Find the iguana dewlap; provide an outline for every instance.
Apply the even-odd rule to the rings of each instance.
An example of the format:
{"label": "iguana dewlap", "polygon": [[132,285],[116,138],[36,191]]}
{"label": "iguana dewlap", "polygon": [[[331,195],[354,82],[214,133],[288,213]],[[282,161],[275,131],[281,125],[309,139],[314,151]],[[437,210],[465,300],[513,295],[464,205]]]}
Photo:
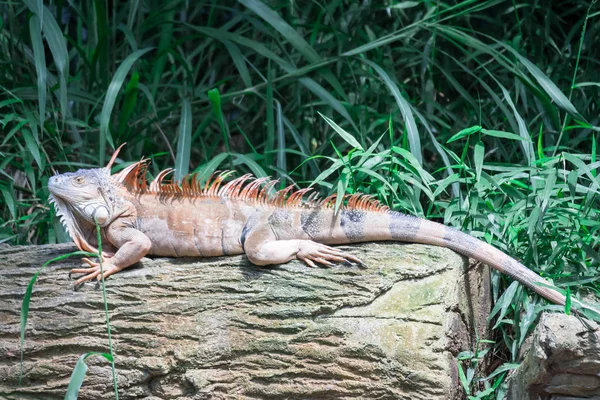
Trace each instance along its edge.
{"label": "iguana dewlap", "polygon": [[[170,256],[213,256],[245,254],[252,263],[259,265],[278,264],[299,258],[311,266],[344,262],[361,262],[357,258],[328,245],[375,241],[400,241],[442,246],[485,263],[517,280],[552,302],[564,304],[566,298],[541,277],[501,251],[469,235],[437,223],[391,211],[366,195],[356,194],[348,197],[338,213],[334,212],[335,197],[318,200],[312,196],[304,200],[307,189],[294,191],[289,187],[270,195],[275,182],[265,178],[255,179],[246,174],[223,185],[224,173],[200,187],[194,175],[184,178],[181,185],[162,183],[169,170],[162,171],[150,184],[146,182],[146,159],[131,165],[112,176],[109,169],[116,157],[116,152],[106,168],[82,170],[54,176],[48,182],[51,198],[64,225],[80,250],[98,252],[94,218],[101,227],[104,277],[109,276],[137,262],[145,255]],[[99,277],[99,264],[85,259],[90,267],[71,271],[85,274],[76,284]]]}

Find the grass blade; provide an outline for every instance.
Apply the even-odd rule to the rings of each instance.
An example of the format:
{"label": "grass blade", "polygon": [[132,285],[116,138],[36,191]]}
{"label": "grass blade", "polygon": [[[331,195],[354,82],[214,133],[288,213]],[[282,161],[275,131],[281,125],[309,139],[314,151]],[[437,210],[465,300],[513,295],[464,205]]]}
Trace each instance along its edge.
{"label": "grass blade", "polygon": [[[276,30],[301,54],[311,63],[316,64],[322,62],[322,58],[305,39],[276,12],[259,0],[237,0],[243,5],[250,9],[269,24]],[[327,69],[321,69],[321,74],[343,98],[347,102],[347,96],[342,86],[336,76]]]}
{"label": "grass blade", "polygon": [[519,129],[519,134],[524,140],[520,142],[524,154],[527,160],[527,165],[532,165],[535,160],[535,154],[531,137],[527,128],[525,122],[517,110],[513,102],[509,93],[503,85],[499,84],[502,91],[505,99],[508,103],[512,110]]}
{"label": "grass blade", "polygon": [[274,72],[270,62],[268,62],[267,67],[268,68],[267,73],[266,100],[266,130],[265,153],[265,158],[267,165],[273,165],[273,152],[275,140],[274,104],[272,79]]}
{"label": "grass blade", "polygon": [[223,135],[225,146],[228,152],[230,152],[229,141],[229,131],[227,126],[224,121],[223,116],[221,104],[221,99],[219,90],[215,88],[208,91],[208,95],[212,108],[213,113],[221,129]]}
{"label": "grass blade", "polygon": [[42,21],[44,35],[56,66],[59,72],[59,101],[63,119],[68,115],[67,102],[67,87],[68,69],[69,57],[65,39],[59,26],[49,10],[45,6],[39,9],[43,16],[38,15]]}
{"label": "grass blade", "polygon": [[82,355],[78,360],[73,370],[65,396],[65,400],[77,400],[79,392],[88,369],[88,367],[85,361],[88,357],[93,356],[101,356],[105,358],[108,362],[113,362],[113,358],[110,354],[106,353],[94,352],[89,352]]}
{"label": "grass blade", "polygon": [[[41,44],[38,39],[33,37],[39,33],[39,20],[41,22],[42,30],[51,53],[56,67],[59,72],[59,94],[58,96],[63,120],[68,115],[67,102],[67,82],[69,57],[65,39],[59,26],[52,14],[41,2],[32,0],[23,0],[28,7],[39,19],[30,23],[30,28],[34,25],[38,25],[31,34],[34,49]],[[36,71],[40,65],[38,58],[42,56],[39,50],[34,55],[36,62]],[[39,83],[40,73],[38,69],[38,87]],[[45,97],[44,99],[44,107],[45,105]]]}
{"label": "grass blade", "polygon": [[21,133],[25,141],[26,147],[27,149],[33,157],[37,164],[39,169],[43,171],[45,166],[45,165],[41,156],[39,142],[38,144],[29,129],[21,129]]}
{"label": "grass blade", "polygon": [[43,47],[41,28],[41,20],[37,15],[33,15],[29,22],[30,34],[31,38],[37,77],[38,96],[39,124],[43,133],[46,108],[46,97],[47,93],[46,80],[46,67],[44,45]]}
{"label": "grass blade", "polygon": [[455,141],[464,137],[466,137],[479,132],[482,130],[482,126],[476,125],[478,126],[474,126],[467,128],[463,129],[454,135],[449,139],[448,139],[446,143],[450,143]]}
{"label": "grass blade", "polygon": [[375,70],[382,79],[394,97],[405,122],[410,150],[419,163],[422,164],[422,153],[420,136],[416,124],[414,116],[412,112],[411,107],[407,100],[402,95],[398,87],[389,76],[380,66],[373,62],[365,59],[361,60]]}
{"label": "grass blade", "polygon": [[[287,171],[286,154],[286,141],[283,120],[283,114],[281,104],[278,100],[276,103],[276,116],[277,138],[277,160],[276,164],[278,169],[281,171]],[[280,177],[281,180],[281,174]]]}
{"label": "grass blade", "polygon": [[[194,26],[189,24],[184,25],[201,33],[220,41],[224,39],[230,40],[242,46],[246,46],[261,55],[276,62],[281,67],[289,74],[295,74],[298,70],[294,65],[278,56],[261,43],[251,40],[240,35],[235,34],[222,30]],[[303,77],[298,79],[300,83],[346,119],[352,125],[354,129],[359,131],[344,105],[332,95],[326,89],[311,78]]]}
{"label": "grass blade", "polygon": [[0,192],[2,193],[6,206],[8,209],[13,220],[17,219],[17,212],[15,195],[15,191],[12,187],[12,183],[9,183],[10,187],[6,187],[4,184],[0,184]]}
{"label": "grass blade", "polygon": [[519,283],[515,280],[506,290],[498,300],[495,305],[488,317],[488,322],[500,311],[498,319],[493,329],[495,329],[502,323],[503,319],[507,312],[509,307],[512,305],[512,301],[515,296],[516,292],[519,287]]}
{"label": "grass blade", "polygon": [[192,119],[191,103],[186,99],[182,99],[182,108],[180,120],[178,142],[175,166],[175,179],[178,183],[189,171],[189,167],[191,150]]}
{"label": "grass blade", "polygon": [[484,153],[484,146],[483,142],[479,141],[475,146],[474,151],[474,162],[476,170],[476,181],[479,182],[481,175],[483,165]]}
{"label": "grass blade", "polygon": [[223,39],[222,41],[229,53],[235,65],[246,88],[252,87],[252,82],[250,74],[246,65],[245,59],[237,45],[229,40]]}
{"label": "grass blade", "polygon": [[259,0],[239,0],[237,1],[250,9],[272,26],[290,42],[309,62],[314,63],[320,62],[321,58],[318,54],[304,39],[300,34],[279,16],[277,12],[274,11]]}
{"label": "grass blade", "polygon": [[104,164],[107,140],[114,149],[114,144],[110,132],[110,127],[111,115],[115,105],[117,97],[128,73],[136,61],[142,56],[154,48],[150,47],[135,52],[129,55],[118,68],[107,90],[102,110],[100,116],[99,156],[98,157],[100,166]]}
{"label": "grass blade", "polygon": [[357,149],[363,150],[363,148],[357,140],[353,136],[338,125],[334,121],[319,112],[318,113],[336,132],[349,144],[354,148],[359,148]]}
{"label": "grass blade", "polygon": [[555,83],[534,64],[524,57],[511,47],[499,41],[494,40],[501,45],[514,55],[527,69],[553,101],[560,107],[578,119],[584,119],[571,102],[562,92]]}
{"label": "grass blade", "polygon": [[302,78],[298,81],[309,90],[346,119],[352,126],[357,132],[358,129],[348,112],[341,102],[332,95],[322,86],[310,78]]}
{"label": "grass blade", "polygon": [[486,135],[491,136],[507,139],[515,140],[520,141],[527,141],[527,139],[522,137],[519,135],[512,133],[501,131],[495,130],[481,129],[481,132]]}

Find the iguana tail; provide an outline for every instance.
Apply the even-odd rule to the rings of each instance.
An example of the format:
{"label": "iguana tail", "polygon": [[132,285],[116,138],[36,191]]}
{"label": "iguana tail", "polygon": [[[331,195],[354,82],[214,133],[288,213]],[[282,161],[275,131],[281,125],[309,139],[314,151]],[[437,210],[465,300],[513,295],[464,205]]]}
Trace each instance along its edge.
{"label": "iguana tail", "polygon": [[[565,296],[556,290],[552,284],[516,260],[490,245],[467,234],[438,223],[391,211],[385,212],[376,212],[346,209],[340,211],[335,219],[337,223],[336,229],[331,232],[330,240],[325,240],[331,244],[348,242],[387,241],[397,241],[435,245],[448,248],[484,263],[520,282],[535,292],[554,303],[564,305],[566,300]],[[336,241],[336,237],[342,240]]]}

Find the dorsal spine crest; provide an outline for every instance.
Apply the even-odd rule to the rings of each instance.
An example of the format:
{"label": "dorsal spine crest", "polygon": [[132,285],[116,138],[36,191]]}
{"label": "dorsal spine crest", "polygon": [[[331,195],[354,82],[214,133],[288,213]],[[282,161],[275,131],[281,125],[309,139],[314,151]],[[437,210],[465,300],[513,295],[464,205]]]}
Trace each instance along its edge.
{"label": "dorsal spine crest", "polygon": [[[275,207],[332,208],[336,205],[337,195],[333,194],[323,199],[319,198],[317,192],[312,192],[305,200],[305,196],[312,188],[295,189],[293,184],[273,193],[273,189],[280,180],[273,180],[268,177],[255,178],[252,174],[245,174],[226,183],[223,181],[234,173],[230,171],[217,171],[208,178],[204,185],[200,184],[198,172],[184,176],[179,184],[170,180],[165,183],[165,178],[175,170],[171,168],[163,169],[149,184],[147,181],[148,159],[143,159],[112,175],[114,178],[123,184],[132,194],[150,194],[189,197],[222,197],[230,199],[237,199]],[[373,198],[375,196],[358,193],[344,195],[344,209],[351,209],[381,212],[388,212],[389,208]]]}

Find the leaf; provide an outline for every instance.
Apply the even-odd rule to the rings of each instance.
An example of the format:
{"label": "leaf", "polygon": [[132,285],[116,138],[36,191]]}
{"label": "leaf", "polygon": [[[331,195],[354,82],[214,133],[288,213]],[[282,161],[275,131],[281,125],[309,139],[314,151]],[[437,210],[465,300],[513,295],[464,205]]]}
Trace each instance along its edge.
{"label": "leaf", "polygon": [[[295,142],[300,149],[303,159],[308,158],[311,153],[305,140],[300,134],[290,121],[283,115],[283,121],[285,126],[291,133],[293,137]],[[319,174],[319,169],[317,165],[313,159],[305,159],[311,169],[313,176]]]}
{"label": "leaf", "polygon": [[556,104],[577,118],[582,119],[583,118],[570,101],[560,90],[552,80],[547,76],[535,65],[516,51],[516,50],[502,42],[494,39],[497,43],[501,45],[513,54],[530,72],[544,90]]}
{"label": "leaf", "polygon": [[592,173],[590,169],[581,159],[574,155],[569,153],[563,153],[565,159],[574,164],[578,169],[578,175],[581,175],[580,171],[581,171],[586,174],[586,175],[593,183],[595,180],[595,178]]}
{"label": "leaf", "polygon": [[481,132],[486,135],[491,136],[508,139],[512,140],[525,141],[527,140],[525,139],[520,136],[516,134],[502,131],[494,130],[481,129]]}
{"label": "leaf", "polygon": [[495,325],[492,329],[496,329],[503,321],[503,319],[512,303],[514,297],[519,286],[519,282],[514,281],[506,290],[498,300],[495,305],[488,317],[488,322],[500,311],[497,323]]}
{"label": "leaf", "polygon": [[497,368],[489,375],[487,377],[488,380],[493,378],[501,373],[508,371],[513,370],[519,367],[521,363],[504,363],[504,364]]}
{"label": "leaf", "polygon": [[458,365],[459,378],[464,389],[465,393],[470,393],[469,384],[469,383],[466,377],[462,366],[461,366],[459,362]]}
{"label": "leaf", "polygon": [[363,150],[363,149],[359,142],[349,133],[342,128],[337,125],[334,121],[319,112],[318,113],[336,132],[349,144],[354,148],[359,148],[357,149]]}
{"label": "leaf", "polygon": [[61,30],[57,22],[47,8],[44,5],[39,12],[43,14],[38,16],[42,20],[43,32],[54,60],[56,66],[59,72],[59,100],[63,119],[68,115],[67,100],[67,84],[69,57],[65,39]]}
{"label": "leaf", "polygon": [[251,158],[244,154],[232,153],[233,156],[235,156],[235,161],[234,165],[245,164],[252,172],[256,177],[263,177],[267,176],[267,175],[263,168],[255,161]]}
{"label": "leaf", "polygon": [[364,173],[371,176],[381,183],[382,184],[390,189],[391,193],[395,194],[395,190],[394,188],[383,176],[376,172],[370,169],[366,168],[359,167],[355,170]]}
{"label": "leaf", "polygon": [[567,182],[569,189],[570,195],[574,198],[577,192],[576,188],[577,188],[578,175],[576,170],[571,170],[568,175],[567,178]]}
{"label": "leaf", "polygon": [[245,59],[237,45],[229,40],[223,39],[221,40],[227,49],[246,88],[252,87],[252,81],[246,63]]}
{"label": "leaf", "polygon": [[79,392],[86,374],[88,367],[85,361],[88,357],[93,356],[101,356],[105,358],[108,362],[113,362],[113,358],[110,354],[106,353],[94,352],[89,352],[82,355],[78,360],[73,370],[68,386],[65,396],[65,400],[77,400]]}
{"label": "leaf", "polygon": [[589,86],[593,86],[600,87],[600,83],[598,82],[580,82],[582,83],[575,84],[573,88],[577,88]]}
{"label": "leaf", "polygon": [[283,113],[280,101],[276,101],[276,116],[277,138],[277,160],[276,164],[278,169],[282,171],[287,171],[286,154],[286,144],[284,127],[283,120]]}
{"label": "leaf", "polygon": [[39,121],[42,131],[44,125],[47,93],[46,76],[47,71],[46,68],[45,54],[41,32],[41,20],[37,15],[33,15],[29,22],[30,33],[32,44],[37,77],[38,97]]}
{"label": "leaf", "polygon": [[10,212],[11,216],[13,220],[16,220],[17,216],[16,204],[14,196],[14,190],[12,190],[1,184],[0,185],[0,191],[2,194],[5,201],[5,203]]}
{"label": "leaf", "polygon": [[273,152],[275,140],[275,126],[273,108],[274,110],[273,87],[272,80],[274,72],[271,67],[271,63],[269,61],[267,68],[267,75],[266,98],[265,102],[266,108],[266,126],[265,155],[267,165],[272,165]]}
{"label": "leaf", "polygon": [[466,128],[460,131],[447,140],[446,143],[450,143],[467,136],[480,132],[482,130],[482,126],[477,125],[467,128]]}
{"label": "leaf", "polygon": [[139,72],[133,71],[130,79],[125,89],[125,94],[119,114],[119,120],[118,124],[119,128],[119,133],[123,133],[126,131],[128,122],[132,114],[137,103],[138,92],[139,78]]}
{"label": "leaf", "polygon": [[376,71],[382,79],[394,97],[405,122],[409,145],[411,152],[422,166],[422,153],[420,137],[412,111],[409,103],[402,95],[399,89],[393,80],[389,76],[380,66],[373,62],[365,59],[361,59],[364,63],[368,65]]}
{"label": "leaf", "polygon": [[450,185],[460,180],[460,175],[457,173],[453,173],[439,182],[436,189],[433,193],[434,198],[438,196]]}
{"label": "leaf", "polygon": [[336,200],[334,208],[334,214],[336,214],[337,215],[344,199],[345,191],[346,193],[346,188],[342,179],[341,179],[337,181]]}
{"label": "leaf", "polygon": [[[274,10],[259,0],[237,0],[243,5],[250,9],[269,24],[277,31],[301,54],[311,63],[315,64],[323,62],[322,58],[298,32],[291,26]],[[341,84],[334,74],[326,68],[322,68],[319,72],[347,102],[347,96]]]}
{"label": "leaf", "polygon": [[393,152],[398,154],[407,161],[408,161],[411,166],[418,172],[420,178],[425,182],[430,182],[434,180],[433,176],[424,170],[420,163],[418,161],[416,157],[410,152],[402,148],[397,146],[393,146],[392,149]]}
{"label": "leaf", "polygon": [[518,347],[520,347],[524,341],[526,337],[530,327],[534,322],[537,317],[538,313],[536,311],[537,307],[533,304],[528,302],[528,303],[525,307],[525,312],[521,314],[521,321],[519,327],[520,334],[519,336]]}
{"label": "leaf", "polygon": [[533,147],[532,140],[524,120],[523,119],[516,108],[512,100],[508,91],[503,86],[499,84],[502,91],[505,99],[508,103],[512,110],[519,129],[519,134],[524,140],[520,142],[522,148],[524,153],[527,160],[527,165],[532,165],[535,160]]}
{"label": "leaf", "polygon": [[310,186],[316,185],[327,178],[330,175],[339,169],[339,168],[344,167],[343,161],[339,159],[335,159],[332,164],[329,168],[322,172],[311,182]]}
{"label": "leaf", "polygon": [[1,101],[0,102],[0,108],[2,108],[8,106],[12,104],[19,104],[17,103],[23,104],[23,102],[22,100],[17,98],[18,99],[8,99]]}
{"label": "leaf", "polygon": [[[182,24],[201,33],[220,41],[224,39],[230,40],[238,44],[252,49],[259,54],[274,61],[288,73],[288,77],[297,74],[299,70],[294,65],[278,56],[261,43],[252,40],[238,34],[231,33],[221,29],[216,29],[203,27],[199,27],[186,23]],[[307,77],[303,77],[298,79],[301,84],[340,114],[352,125],[355,130],[358,130],[349,113],[341,102],[332,95],[322,86],[312,79]]]}
{"label": "leaf", "polygon": [[[37,32],[32,32],[32,41],[35,53],[35,47],[41,44],[36,37],[34,41],[33,36],[39,32],[39,21],[41,21],[41,30],[45,37],[56,67],[59,72],[59,101],[63,120],[68,115],[67,100],[67,81],[69,57],[65,39],[59,26],[52,14],[40,1],[28,0],[23,0],[28,7],[39,19],[32,22],[38,26],[33,29]],[[38,53],[33,55],[36,61],[36,70],[38,73],[38,87],[40,78],[38,67],[40,66],[38,58],[42,56]],[[30,23],[30,29],[32,26],[30,21]]]}
{"label": "leaf", "polygon": [[419,5],[423,3],[416,1],[403,1],[394,5],[390,6],[390,8],[397,9],[405,9],[414,7]]}
{"label": "leaf", "polygon": [[316,63],[321,61],[321,58],[318,54],[304,39],[298,32],[279,16],[279,14],[263,3],[258,0],[237,0],[242,4],[254,12],[272,26],[290,42],[306,59],[312,63]]}
{"label": "leaf", "polygon": [[545,182],[545,187],[542,196],[541,210],[542,214],[545,213],[553,190],[557,179],[557,174],[556,169],[551,169],[550,174],[546,177]]}
{"label": "leaf", "polygon": [[23,136],[27,149],[33,157],[36,162],[39,169],[43,171],[45,165],[42,160],[40,153],[40,147],[33,136],[29,129],[21,129],[21,133]]}
{"label": "leaf", "polygon": [[212,159],[201,168],[198,170],[202,171],[197,178],[200,183],[204,183],[209,176],[214,173],[217,168],[229,155],[228,153],[220,153],[212,158]]}
{"label": "leaf", "polygon": [[102,110],[100,116],[100,129],[99,152],[99,164],[104,166],[106,147],[107,140],[111,146],[114,147],[109,129],[112,111],[113,111],[117,97],[127,75],[134,63],[142,56],[154,48],[150,47],[134,52],[127,57],[118,68],[107,90]]}
{"label": "leaf", "polygon": [[180,119],[178,141],[176,158],[175,163],[175,180],[181,183],[181,179],[189,172],[189,168],[191,149],[192,117],[191,105],[188,99],[182,99],[182,109]]}
{"label": "leaf", "polygon": [[484,146],[483,142],[479,141],[475,146],[474,151],[474,161],[476,172],[476,179],[477,183],[480,180],[481,176],[484,154]]}
{"label": "leaf", "polygon": [[309,78],[300,78],[299,82],[305,86],[305,87],[331,107],[341,115],[351,124],[354,129],[358,131],[358,129],[347,110],[342,103],[333,96],[322,86],[313,80]]}

